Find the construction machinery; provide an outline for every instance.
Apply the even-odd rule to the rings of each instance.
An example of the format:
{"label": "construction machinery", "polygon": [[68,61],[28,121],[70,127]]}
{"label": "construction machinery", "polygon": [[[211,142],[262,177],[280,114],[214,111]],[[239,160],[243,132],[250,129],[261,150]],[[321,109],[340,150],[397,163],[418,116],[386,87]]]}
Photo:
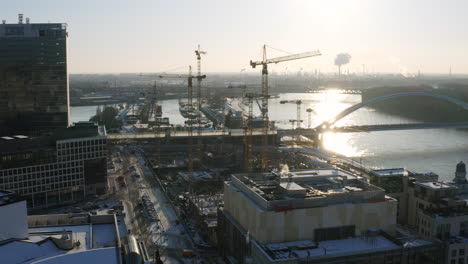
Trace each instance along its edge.
{"label": "construction machinery", "polygon": [[197,83],[197,103],[199,114],[197,119],[198,123],[197,134],[198,138],[197,142],[198,148],[198,157],[200,161],[201,161],[203,153],[202,149],[203,145],[202,142],[201,135],[202,129],[201,131],[202,123],[201,125],[202,115],[199,113],[202,113],[202,105],[201,84],[203,77],[202,79],[201,70],[201,55],[204,54],[208,53],[204,51],[201,51],[200,46],[198,44],[198,48],[195,52],[197,59],[197,77],[196,75]]}
{"label": "construction machinery", "polygon": [[[193,110],[193,78],[202,79],[206,78],[206,75],[194,76],[192,74],[192,68],[193,67],[189,66],[189,71],[188,75],[178,74],[168,74],[164,73],[158,74],[140,74],[140,76],[149,76],[161,78],[172,78],[187,79],[187,85],[188,91],[187,89],[188,96],[187,109]],[[194,124],[193,116],[188,116],[189,119],[187,123],[188,139],[189,144],[188,145],[188,158],[189,180],[190,183],[189,190],[191,194],[193,191],[193,170],[194,172],[193,163],[193,151],[192,147],[193,129],[192,125]]]}
{"label": "construction machinery", "polygon": [[256,66],[262,65],[262,115],[264,124],[263,127],[263,139],[264,149],[262,157],[262,170],[265,171],[267,170],[268,162],[268,150],[267,152],[268,142],[269,121],[268,116],[268,98],[269,94],[268,89],[268,64],[274,63],[276,64],[282,62],[294,60],[301,59],[309,57],[319,56],[322,54],[317,50],[315,51],[297,54],[293,54],[285,56],[269,59],[267,59],[266,49],[267,45],[263,45],[263,57],[261,61],[250,61],[251,68],[256,68]]}

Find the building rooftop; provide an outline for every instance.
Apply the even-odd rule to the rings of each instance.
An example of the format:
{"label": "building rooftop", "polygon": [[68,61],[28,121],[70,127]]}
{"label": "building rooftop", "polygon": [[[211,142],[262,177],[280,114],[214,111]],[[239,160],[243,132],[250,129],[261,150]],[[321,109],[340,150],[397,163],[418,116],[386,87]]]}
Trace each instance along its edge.
{"label": "building rooftop", "polygon": [[400,176],[408,176],[409,174],[409,173],[406,169],[402,168],[394,168],[390,169],[374,170],[373,171],[376,175],[377,176],[381,177]]}
{"label": "building rooftop", "polygon": [[332,240],[317,242],[308,240],[302,241],[298,241],[261,245],[256,242],[254,242],[261,252],[265,254],[270,261],[283,261],[301,259],[307,259],[312,260],[315,258],[323,258],[324,256],[333,257],[341,255],[351,255],[367,253],[374,253],[380,251],[386,251],[419,246],[430,245],[431,242],[419,239],[412,238],[412,239],[405,238],[400,240],[383,235],[376,235],[372,236],[364,236],[354,237],[338,240]]}
{"label": "building rooftop", "polygon": [[[214,180],[214,176],[212,173],[205,171],[200,171],[198,172],[193,172],[192,176],[194,181],[210,181]],[[186,181],[189,181],[189,172],[179,172],[178,175]]]}
{"label": "building rooftop", "polygon": [[[4,19],[0,25],[0,38],[19,37],[33,37],[62,36],[66,36],[66,23],[30,23],[29,17],[24,19],[23,14],[19,14],[17,23],[7,23]],[[61,33],[59,35],[57,31]]]}
{"label": "building rooftop", "polygon": [[301,208],[320,207],[348,203],[361,203],[383,201],[390,198],[386,197],[384,190],[376,186],[370,184],[362,180],[357,176],[341,170],[335,170],[325,169],[323,170],[300,170],[283,173],[236,174],[231,176],[231,185],[236,188],[264,210],[274,210],[274,208],[287,201],[288,205],[296,209]]}
{"label": "building rooftop", "polygon": [[56,145],[56,140],[63,140],[101,136],[106,136],[105,126],[100,126],[92,122],[80,122],[76,123],[73,123],[70,127],[55,131],[54,134],[35,137],[30,137],[22,135],[8,136],[2,136],[0,139],[0,154],[9,153],[15,153],[29,151],[35,152],[47,150],[54,150]]}
{"label": "building rooftop", "polygon": [[24,200],[24,198],[17,194],[13,192],[5,190],[0,190],[0,206],[2,206],[18,202]]}
{"label": "building rooftop", "polygon": [[443,182],[437,181],[432,181],[424,182],[418,181],[413,184],[423,187],[424,188],[425,188],[437,191],[444,190],[453,190],[458,188],[454,186]]}
{"label": "building rooftop", "polygon": [[[43,264],[64,263],[106,263],[113,264],[120,263],[119,256],[119,244],[120,236],[118,231],[117,222],[114,215],[107,215],[91,216],[84,214],[80,215],[53,215],[29,216],[28,220],[29,224],[29,237],[24,240],[18,240],[0,245],[0,254],[2,257],[2,263],[33,263]],[[94,224],[94,222],[101,222],[104,224]]]}

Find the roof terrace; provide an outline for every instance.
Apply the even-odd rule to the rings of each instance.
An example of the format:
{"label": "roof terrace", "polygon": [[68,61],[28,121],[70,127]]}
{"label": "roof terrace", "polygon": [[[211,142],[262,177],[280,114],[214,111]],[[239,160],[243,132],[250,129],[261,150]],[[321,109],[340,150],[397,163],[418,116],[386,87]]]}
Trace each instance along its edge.
{"label": "roof terrace", "polygon": [[272,210],[287,203],[293,209],[330,206],[330,205],[356,203],[362,203],[383,201],[387,199],[384,190],[368,183],[362,180],[357,176],[341,170],[334,170],[327,169],[323,170],[302,170],[280,173],[234,174],[231,178],[232,184],[241,191],[251,200],[264,210]]}

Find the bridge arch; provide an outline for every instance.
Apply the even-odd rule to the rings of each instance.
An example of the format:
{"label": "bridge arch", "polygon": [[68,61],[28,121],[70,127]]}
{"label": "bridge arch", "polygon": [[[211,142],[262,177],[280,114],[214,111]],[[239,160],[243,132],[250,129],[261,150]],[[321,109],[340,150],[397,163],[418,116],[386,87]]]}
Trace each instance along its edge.
{"label": "bridge arch", "polygon": [[402,93],[390,94],[373,98],[369,100],[356,104],[344,110],[334,117],[334,118],[324,122],[315,128],[318,129],[323,128],[329,125],[333,125],[333,124],[359,109],[369,105],[372,105],[379,102],[384,101],[395,98],[402,97],[411,97],[415,96],[420,97],[431,97],[444,100],[458,105],[468,110],[468,103],[445,95],[437,94],[422,92],[404,92]]}

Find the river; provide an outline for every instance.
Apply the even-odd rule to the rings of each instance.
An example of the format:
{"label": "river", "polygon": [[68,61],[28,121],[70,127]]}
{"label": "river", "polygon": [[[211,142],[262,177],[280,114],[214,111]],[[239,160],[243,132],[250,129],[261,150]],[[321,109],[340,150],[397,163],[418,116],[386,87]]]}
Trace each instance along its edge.
{"label": "river", "polygon": [[[468,132],[454,129],[433,129],[429,130],[415,130],[399,131],[346,133],[326,134],[324,138],[324,144],[326,148],[344,155],[373,168],[392,168],[403,167],[412,171],[423,172],[434,172],[440,175],[440,179],[448,181],[453,179],[456,164],[462,160],[468,163]],[[280,100],[295,100],[300,99],[304,102],[301,106],[301,117],[304,121],[302,125],[307,127],[308,123],[307,108],[313,109],[311,116],[311,127],[315,126],[326,120],[330,119],[344,109],[361,101],[360,95],[343,95],[332,91],[326,94],[292,93],[279,94],[279,98],[271,98],[269,104],[269,112],[270,120],[276,121],[276,125],[281,128],[291,128],[289,120],[296,119],[296,103],[281,104]],[[405,118],[388,115],[369,108],[363,108],[346,117],[336,125],[357,125],[403,123],[412,123],[416,121]],[[169,117],[172,124],[183,124],[184,119],[178,111],[178,99],[162,100],[163,117]],[[97,106],[71,107],[71,118],[73,122],[89,120],[89,117],[95,114]],[[261,114],[255,103],[254,114]]]}

